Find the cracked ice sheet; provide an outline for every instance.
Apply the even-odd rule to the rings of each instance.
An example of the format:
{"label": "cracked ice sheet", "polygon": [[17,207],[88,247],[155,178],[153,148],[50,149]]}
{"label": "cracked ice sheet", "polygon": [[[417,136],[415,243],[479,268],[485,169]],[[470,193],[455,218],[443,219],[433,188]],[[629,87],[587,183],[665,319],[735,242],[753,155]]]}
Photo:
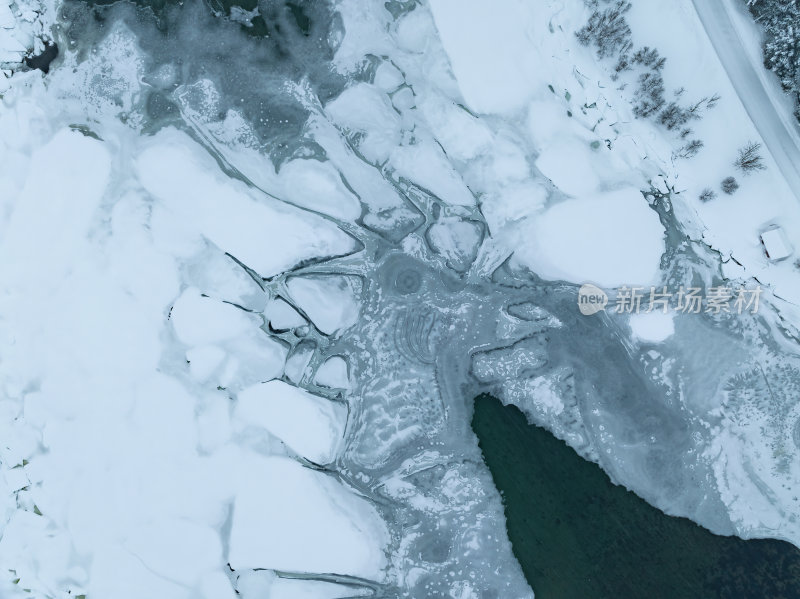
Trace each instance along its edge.
{"label": "cracked ice sheet", "polygon": [[[233,325],[233,331],[206,330],[199,340],[182,331],[186,341],[208,348],[261,334],[259,320],[215,298],[198,307],[201,292],[216,295],[219,277],[200,269],[218,267],[224,251],[237,252],[267,273],[305,259],[350,250],[350,238],[288,211],[261,203],[236,182],[228,182],[191,139],[171,133],[150,139],[135,166],[158,199],[143,193],[115,153],[136,154],[136,138],[124,128],[102,130],[103,143],[71,130],[48,131],[45,123],[19,110],[20,132],[36,126],[37,135],[27,137],[33,155],[3,176],[12,178],[1,221],[0,274],[5,282],[0,304],[2,342],[0,420],[2,475],[0,567],[21,579],[5,597],[24,588],[57,597],[86,593],[99,597],[217,598],[233,594],[224,563],[230,559],[266,568],[288,567],[301,572],[326,572],[380,578],[386,534],[380,518],[346,487],[287,458],[252,455],[231,437],[226,392],[192,378],[184,356],[189,346],[177,336],[168,316],[183,288],[200,285],[183,298],[185,317],[207,308]],[[280,507],[283,540],[305,538],[302,550],[272,546],[272,555],[264,552],[263,537],[252,538],[252,531],[275,532],[262,513],[272,504]],[[273,236],[261,235],[246,220],[254,215],[274,227]],[[244,231],[214,223],[221,211]],[[323,514],[335,525],[335,534],[325,535],[319,520]],[[236,538],[222,534],[233,510]],[[306,238],[280,236],[281,227],[307,233]],[[169,172],[158,171],[158,159],[173,161]],[[3,138],[3,154],[19,140]],[[260,450],[280,454],[282,448],[268,445]],[[295,478],[298,485],[286,488],[286,475]],[[238,286],[235,296],[252,295]]]}
{"label": "cracked ice sheet", "polygon": [[170,218],[187,224],[264,277],[275,275],[305,260],[315,257],[348,254],[356,249],[355,242],[333,225],[323,219],[291,209],[278,202],[267,203],[264,199],[256,199],[243,183],[233,182],[221,173],[211,157],[202,152],[187,135],[169,131],[156,135],[154,141],[145,148],[136,161],[136,173],[146,190],[161,201],[170,213]]}

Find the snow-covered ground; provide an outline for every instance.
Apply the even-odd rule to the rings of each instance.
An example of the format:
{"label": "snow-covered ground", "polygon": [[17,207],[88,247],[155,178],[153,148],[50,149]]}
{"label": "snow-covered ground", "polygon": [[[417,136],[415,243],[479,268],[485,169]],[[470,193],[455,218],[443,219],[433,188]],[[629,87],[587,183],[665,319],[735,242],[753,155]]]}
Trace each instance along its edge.
{"label": "snow-covered ground", "polygon": [[[726,258],[726,273],[733,278],[756,278],[786,302],[780,304],[784,314],[796,323],[800,301],[800,271],[796,265],[797,256],[777,264],[768,261],[759,237],[760,232],[774,224],[781,224],[795,248],[800,240],[800,178],[797,174],[798,149],[795,141],[798,137],[786,99],[780,100],[779,84],[761,66],[761,60],[753,55],[759,48],[756,26],[727,3],[713,6],[702,3],[702,20],[691,3],[677,2],[662,6],[656,22],[644,6],[633,6],[630,17],[634,38],[640,44],[649,43],[668,50],[664,76],[668,88],[684,86],[698,97],[719,93],[721,100],[693,127],[706,145],[695,158],[675,164],[671,179],[703,227],[703,239]],[[762,144],[766,170],[744,176],[732,166],[739,149],[750,141]],[[732,174],[742,186],[730,197],[719,191],[719,181]],[[719,197],[707,202],[699,201],[703,188],[715,189]],[[682,31],[680,44],[674,44],[674,31]],[[713,26],[711,40],[706,33],[704,25]]]}

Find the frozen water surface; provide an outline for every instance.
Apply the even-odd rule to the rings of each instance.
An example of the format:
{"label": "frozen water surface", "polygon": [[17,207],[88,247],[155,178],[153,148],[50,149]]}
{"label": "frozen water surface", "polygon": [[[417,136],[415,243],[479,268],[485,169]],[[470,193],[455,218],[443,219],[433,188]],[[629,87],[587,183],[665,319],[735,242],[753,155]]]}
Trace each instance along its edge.
{"label": "frozen water surface", "polygon": [[[470,428],[471,398],[487,391],[516,406],[624,485],[669,514],[686,516],[718,533],[800,540],[793,483],[800,477],[800,370],[793,324],[781,319],[768,292],[760,314],[679,315],[666,324],[608,312],[585,318],[577,309],[578,286],[587,279],[601,285],[725,283],[722,257],[699,240],[698,229],[664,171],[663,141],[626,118],[628,108],[601,85],[599,67],[576,47],[571,33],[584,14],[583,4],[480,2],[211,3],[90,3],[68,0],[46,13],[63,54],[47,75],[15,69],[0,112],[3,168],[0,174],[0,313],[2,398],[0,402],[0,567],[7,573],[3,596],[88,597],[321,597],[531,597],[531,592],[510,550],[501,504]],[[15,45],[4,42],[3,60],[12,60]]]}

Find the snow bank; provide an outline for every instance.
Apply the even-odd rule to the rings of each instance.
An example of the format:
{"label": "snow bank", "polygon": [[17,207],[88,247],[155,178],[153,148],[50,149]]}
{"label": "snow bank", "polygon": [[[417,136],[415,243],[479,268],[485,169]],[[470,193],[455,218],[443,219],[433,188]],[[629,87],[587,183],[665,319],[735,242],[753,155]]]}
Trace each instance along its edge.
{"label": "snow bank", "polygon": [[346,406],[314,395],[282,381],[274,380],[249,387],[238,394],[234,416],[236,427],[240,430],[252,427],[258,427],[281,439],[294,452],[318,464],[327,464],[333,461],[342,442],[347,416]]}
{"label": "snow bank", "polygon": [[538,218],[530,229],[530,236],[515,254],[516,262],[529,268],[544,279],[569,281],[574,283],[593,282],[602,287],[648,285],[658,280],[661,257],[664,251],[664,232],[657,215],[636,188],[629,188],[584,199],[567,200],[553,206]]}

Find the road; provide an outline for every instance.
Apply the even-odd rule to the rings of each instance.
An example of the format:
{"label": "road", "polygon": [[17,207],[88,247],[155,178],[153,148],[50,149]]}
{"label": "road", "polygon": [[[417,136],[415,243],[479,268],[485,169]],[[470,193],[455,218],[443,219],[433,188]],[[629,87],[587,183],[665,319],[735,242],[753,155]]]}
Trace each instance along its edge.
{"label": "road", "polygon": [[736,92],[782,174],[800,203],[800,127],[784,99],[779,96],[780,90],[774,89],[768,78],[772,75],[766,71],[761,62],[748,53],[734,13],[737,9],[730,0],[693,0],[694,7],[721,62]]}

